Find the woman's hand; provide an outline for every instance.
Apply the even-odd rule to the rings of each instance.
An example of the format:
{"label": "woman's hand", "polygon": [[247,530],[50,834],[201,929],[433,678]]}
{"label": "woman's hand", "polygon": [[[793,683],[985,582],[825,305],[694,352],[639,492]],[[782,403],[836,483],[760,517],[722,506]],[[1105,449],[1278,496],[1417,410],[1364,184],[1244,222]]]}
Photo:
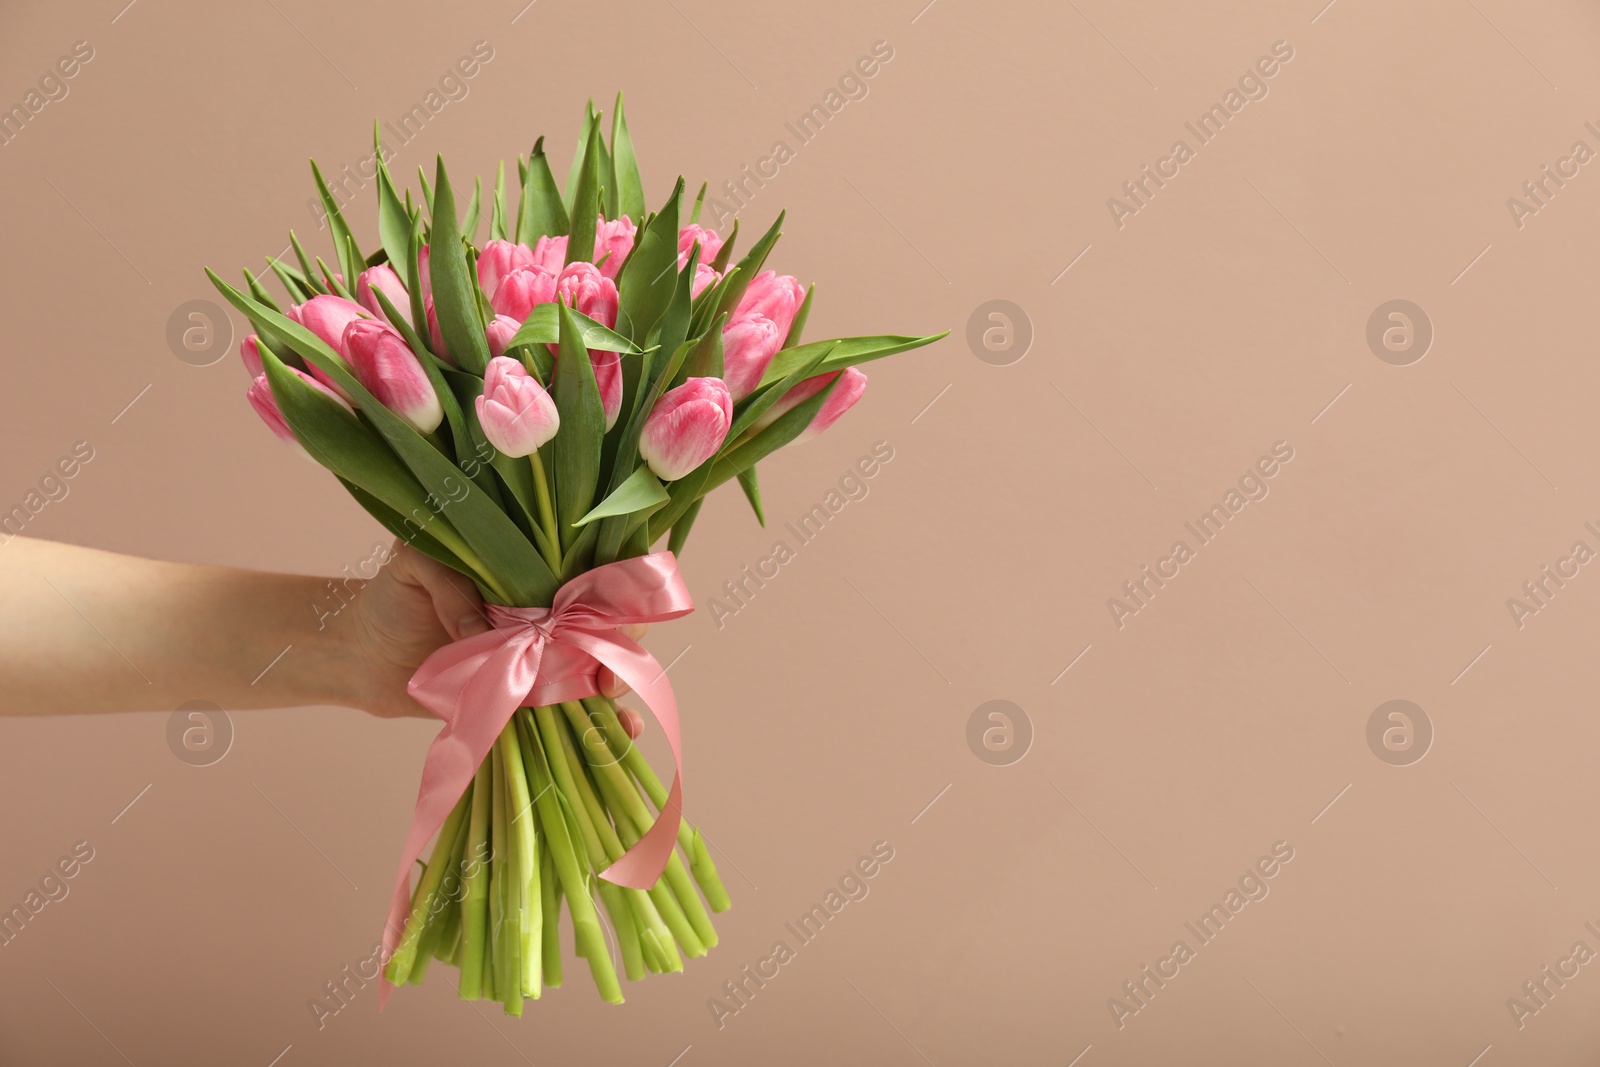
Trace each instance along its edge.
{"label": "woman's hand", "polygon": [[354,704],[379,717],[419,716],[432,717],[431,713],[407,694],[406,685],[414,671],[434,650],[447,643],[490,629],[481,598],[472,580],[398,541],[393,556],[374,577],[359,587],[350,610],[337,620],[345,628],[342,637],[356,668]]}

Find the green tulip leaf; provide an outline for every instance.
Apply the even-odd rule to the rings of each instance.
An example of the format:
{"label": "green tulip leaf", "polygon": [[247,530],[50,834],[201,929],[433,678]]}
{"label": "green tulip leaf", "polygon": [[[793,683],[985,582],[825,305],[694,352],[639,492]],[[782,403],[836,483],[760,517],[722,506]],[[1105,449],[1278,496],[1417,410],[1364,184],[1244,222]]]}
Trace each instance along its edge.
{"label": "green tulip leaf", "polygon": [[311,166],[319,195],[325,210],[336,253],[347,283],[353,286],[355,277],[360,273],[363,261],[358,252],[350,229],[343,216],[339,205],[333,196],[317,165],[313,159]]}
{"label": "green tulip leaf", "polygon": [[411,220],[399,197],[386,164],[381,141],[379,123],[374,122],[374,139],[379,207],[379,227],[380,241],[390,264],[403,280],[406,276],[403,267],[408,251],[411,228]]}
{"label": "green tulip leaf", "polygon": [[671,195],[661,211],[648,220],[636,237],[636,245],[617,276],[620,308],[618,318],[619,328],[637,340],[646,338],[665,313],[673,298],[677,286],[678,222],[684,183],[680,176]]}
{"label": "green tulip leaf", "polygon": [[638,220],[643,218],[646,208],[641,176],[624,113],[622,95],[619,91],[616,101],[612,129],[612,175],[610,187],[615,190],[616,202],[614,210],[615,217],[627,216]]}
{"label": "green tulip leaf", "polygon": [[601,181],[603,158],[603,144],[598,122],[592,118],[586,123],[587,143],[582,156],[583,164],[577,175],[578,179],[570,205],[570,227],[566,255],[566,263],[592,260],[595,246],[597,222],[601,209]]}
{"label": "green tulip leaf", "polygon": [[469,577],[473,577],[472,570],[439,542],[422,530],[408,524],[404,516],[353,482],[340,478],[339,480],[362,507],[395,536],[417,550],[450,568]]}
{"label": "green tulip leaf", "polygon": [[781,235],[781,227],[787,214],[781,211],[769,229],[737,264],[738,274],[735,280],[723,279],[730,284],[725,285],[718,298],[717,310],[733,315],[750,284],[763,268],[767,257]]}
{"label": "green tulip leaf", "polygon": [[762,415],[778,402],[789,390],[815,374],[832,349],[824,346],[784,378],[765,386],[760,386],[756,392],[742,401],[727,439],[729,447]]}
{"label": "green tulip leaf", "polygon": [[[538,344],[557,344],[560,338],[560,319],[555,301],[534,306],[527,318],[508,344],[508,348]],[[642,350],[633,341],[578,312],[568,309],[575,323],[585,347],[603,351],[616,351],[623,355],[636,355]]]}
{"label": "green tulip leaf", "polygon": [[572,525],[583,526],[603,518],[626,515],[665,503],[670,498],[658,478],[645,466],[641,466],[598,505]]}
{"label": "green tulip leaf", "polygon": [[552,395],[560,418],[560,430],[552,441],[557,523],[564,551],[574,539],[572,520],[587,513],[592,507],[598,482],[602,443],[605,430],[603,408],[592,365],[575,319],[564,303],[557,303],[561,321],[558,356],[554,370]]}
{"label": "green tulip leaf", "polygon": [[[756,467],[753,466],[739,472],[737,476],[739,482],[760,526],[765,527],[764,513],[758,481]],[[674,537],[682,523],[682,519],[673,529]],[[691,517],[686,514],[685,518]]]}
{"label": "green tulip leaf", "polygon": [[805,364],[819,351],[828,351],[827,357],[817,368],[815,373],[827,373],[917,348],[933,343],[947,336],[949,331],[922,337],[887,335],[846,338],[815,342],[780,351],[769,365],[761,381],[762,386],[786,377],[797,367]]}
{"label": "green tulip leaf", "polygon": [[567,234],[569,229],[568,214],[554,180],[543,147],[544,140],[541,136],[534,146],[523,177],[516,233],[518,242],[532,248],[540,236],[558,236]]}
{"label": "green tulip leaf", "polygon": [[455,364],[461,368],[481,375],[490,357],[477,297],[471,277],[461,232],[458,228],[453,190],[441,155],[437,162],[433,220],[429,261],[431,288],[441,335]]}

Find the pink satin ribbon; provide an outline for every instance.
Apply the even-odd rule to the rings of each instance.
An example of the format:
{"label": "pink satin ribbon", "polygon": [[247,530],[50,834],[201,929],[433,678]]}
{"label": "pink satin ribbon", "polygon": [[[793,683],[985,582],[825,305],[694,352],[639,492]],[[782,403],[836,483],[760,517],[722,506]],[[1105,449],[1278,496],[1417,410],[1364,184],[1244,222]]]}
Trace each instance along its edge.
{"label": "pink satin ribbon", "polygon": [[[692,600],[671,552],[661,552],[600,566],[569,581],[558,590],[550,608],[487,607],[493,629],[440,648],[417,669],[407,687],[412,696],[446,722],[427,753],[414,815],[407,835],[384,934],[384,961],[392,955],[403,933],[411,905],[410,871],[464,792],[516,710],[598,695],[597,672],[602,664],[636,692],[655,717],[674,754],[675,774],[666,805],[648,832],[600,875],[615,884],[643,889],[653,886],[670,858],[680,824],[682,767],[679,722],[674,694],[661,666],[645,649],[619,632],[621,626],[675,619],[693,611]],[[380,992],[380,1007],[392,988],[386,979]]]}

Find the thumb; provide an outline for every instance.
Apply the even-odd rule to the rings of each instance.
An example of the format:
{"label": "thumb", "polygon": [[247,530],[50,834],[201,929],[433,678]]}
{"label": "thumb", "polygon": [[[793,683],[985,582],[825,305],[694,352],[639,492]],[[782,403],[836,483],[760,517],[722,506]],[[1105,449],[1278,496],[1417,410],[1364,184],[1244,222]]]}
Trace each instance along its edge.
{"label": "thumb", "polygon": [[400,581],[419,587],[427,593],[438,621],[454,641],[487,631],[490,627],[479,591],[472,580],[408,545],[396,542],[400,545],[395,563],[395,577]]}

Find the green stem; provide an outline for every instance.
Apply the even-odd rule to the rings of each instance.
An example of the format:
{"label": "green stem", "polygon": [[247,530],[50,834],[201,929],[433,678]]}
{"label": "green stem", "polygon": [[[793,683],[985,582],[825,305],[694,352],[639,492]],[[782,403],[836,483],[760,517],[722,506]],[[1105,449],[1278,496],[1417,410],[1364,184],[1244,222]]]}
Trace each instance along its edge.
{"label": "green stem", "polygon": [[[596,850],[591,853],[591,863],[597,870],[620,858],[632,843],[619,837],[611,822],[612,815],[596,795],[567,728],[552,718],[551,733],[557,736],[568,765],[568,775],[585,808],[596,838]],[[704,954],[704,948],[668,893],[663,901],[655,888],[646,891],[629,888],[627,892],[639,920],[641,935],[652,933],[659,940],[666,942],[676,935],[692,957]],[[574,701],[561,705],[577,729],[583,729],[586,724],[581,707]],[[623,938],[622,922],[614,918],[619,939]],[[613,884],[602,879],[600,883],[602,891]],[[630,970],[630,979],[639,976]],[[680,960],[678,966],[670,969],[681,970]]]}
{"label": "green stem", "polygon": [[563,983],[559,917],[561,895],[561,883],[554,864],[554,852],[548,840],[540,855],[540,899],[542,916],[541,927],[540,963],[544,985],[558,989]]}
{"label": "green stem", "polygon": [[[613,701],[603,698],[585,698],[582,703],[593,714],[616,760],[620,761],[639,783],[659,812],[665,805],[668,791],[618,719]],[[692,830],[685,819],[680,824],[678,835],[679,845],[687,852],[692,846]]]}
{"label": "green stem", "polygon": [[[669,857],[665,883],[660,881],[648,891],[658,913],[672,935],[691,958],[702,956],[717,942],[717,937],[684,870],[675,850]],[[639,840],[652,824],[653,819],[633,783],[606,750],[598,760],[591,747],[589,766],[616,821],[614,860]],[[584,738],[592,726],[581,705],[576,702],[564,702],[563,708],[574,731]]]}
{"label": "green stem", "polygon": [[[492,824],[494,855],[492,859],[491,934],[491,965],[488,969],[493,978],[496,999],[502,1002],[507,1014],[520,1017],[522,1010],[521,930],[523,921],[520,843],[516,839],[517,830],[510,825],[513,807],[503,746],[498,743],[491,751],[494,775],[494,813]],[[501,737],[515,730],[508,723]]]}
{"label": "green stem", "polygon": [[432,920],[439,887],[450,865],[459,833],[471,803],[471,786],[459,801],[441,828],[428,864],[418,885],[402,937],[388,963],[387,976],[391,983],[398,985],[405,983],[419,952],[422,933]]}
{"label": "green stem", "polygon": [[[559,535],[548,481],[540,453],[536,450],[529,456],[534,476],[536,498],[541,524],[554,552],[559,556],[563,543]],[[561,571],[561,560],[557,558],[548,560],[551,570],[559,575]]]}
{"label": "green stem", "polygon": [[472,871],[465,881],[462,904],[462,935],[463,939],[459,993],[462,999],[476,1000],[481,994],[485,944],[488,871],[480,855],[480,845],[489,841],[492,791],[492,767],[486,760],[478,769],[475,776],[465,862],[472,865]]}
{"label": "green stem", "polygon": [[592,869],[601,869],[608,861],[595,824],[596,819],[591,813],[592,795],[587,797],[580,791],[565,752],[563,731],[553,706],[542,706],[534,711],[534,718],[538,727],[553,778],[560,793],[570,804]]}
{"label": "green stem", "polygon": [[440,935],[434,948],[436,957],[458,968],[462,944],[461,904],[464,893],[463,873],[470,817],[470,799],[467,808],[468,816],[463,819],[440,890],[444,896]]}
{"label": "green stem", "polygon": [[520,952],[522,966],[521,983],[523,994],[536,999],[541,995],[540,952],[543,911],[541,904],[540,868],[537,838],[534,831],[535,818],[529,793],[527,771],[523,761],[514,723],[510,722],[498,741],[507,772],[511,812],[509,824],[518,858],[517,876],[516,911],[519,918]]}
{"label": "green stem", "polygon": [[[665,806],[668,792],[617,718],[614,703],[604,698],[585,698],[583,702],[598,724],[616,760],[620,761],[639,783],[659,812]],[[689,858],[690,870],[713,911],[722,912],[731,908],[731,902],[699,833],[683,818],[678,827],[678,845]],[[713,931],[709,938],[702,937],[708,948],[717,942]],[[641,819],[635,816],[641,827],[649,826],[650,816]],[[672,878],[675,855],[668,868],[668,875]],[[687,894],[679,891],[680,900]],[[690,909],[691,920],[695,917]]]}
{"label": "green stem", "polygon": [[[572,917],[576,951],[589,962],[591,974],[603,999],[620,1004],[623,999],[618,981],[568,824],[570,816],[563,810],[564,798],[559,794],[546,753],[539,742],[537,728],[529,717],[523,720],[526,728],[525,763],[531,766],[530,782],[534,789],[541,824],[545,826],[555,864]],[[572,807],[570,800],[565,800],[566,806]]]}

